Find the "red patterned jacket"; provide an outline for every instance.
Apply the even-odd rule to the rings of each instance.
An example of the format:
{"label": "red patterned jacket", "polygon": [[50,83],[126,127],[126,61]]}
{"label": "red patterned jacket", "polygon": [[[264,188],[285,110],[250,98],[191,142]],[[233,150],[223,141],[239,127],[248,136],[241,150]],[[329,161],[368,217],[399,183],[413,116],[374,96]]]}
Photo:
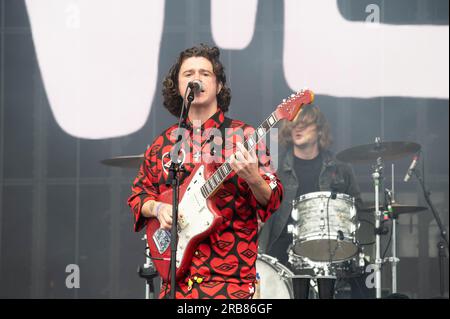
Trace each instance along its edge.
{"label": "red patterned jacket", "polygon": [[[264,208],[257,202],[247,183],[232,171],[219,190],[213,197],[224,219],[223,223],[206,239],[200,244],[195,252],[190,269],[183,280],[177,283],[176,298],[249,298],[253,297],[256,274],[255,265],[257,254],[258,215],[261,221],[265,222],[278,208],[282,199],[283,187],[272,169],[269,152],[260,142],[257,149],[261,175],[271,187],[272,192],[268,205]],[[224,160],[236,151],[236,144],[254,132],[253,128],[241,121],[228,119],[224,125],[225,115],[219,110],[201,126],[195,135],[191,124],[188,120],[184,136],[183,151],[181,155],[186,172],[181,178],[181,184],[194,168],[200,149],[202,156],[201,160],[211,160],[211,150],[221,149],[222,154],[214,154],[218,168]],[[147,200],[157,200],[159,193],[167,189],[166,182],[170,159],[170,152],[178,137],[172,131],[176,131],[177,125],[173,125],[156,138],[145,154],[145,159],[132,186],[132,194],[127,201],[134,214],[135,222],[134,229],[139,232],[146,224],[148,219],[141,215],[141,208]],[[221,148],[222,140],[216,132],[228,123],[232,130],[225,128],[225,147]],[[163,282],[160,298],[170,291],[169,285]]]}

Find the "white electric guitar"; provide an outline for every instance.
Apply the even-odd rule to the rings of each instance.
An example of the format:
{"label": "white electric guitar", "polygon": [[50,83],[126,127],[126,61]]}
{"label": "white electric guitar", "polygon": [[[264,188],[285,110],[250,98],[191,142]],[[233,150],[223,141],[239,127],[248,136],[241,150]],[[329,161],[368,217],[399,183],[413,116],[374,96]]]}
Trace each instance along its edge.
{"label": "white electric guitar", "polygon": [[[189,269],[193,254],[199,243],[209,235],[223,220],[219,210],[214,206],[214,194],[232,171],[228,159],[218,169],[214,169],[212,164],[197,164],[190,175],[179,188],[179,211],[183,212],[183,219],[179,221],[176,260],[176,279],[180,280],[185,272]],[[285,119],[292,121],[296,119],[302,106],[313,102],[314,94],[309,90],[305,90],[293,95],[279,104],[274,112],[256,129],[254,134],[245,141],[244,146],[248,150],[253,150],[257,144],[278,121]],[[169,278],[171,249],[170,248],[170,232],[162,229],[159,222],[156,218],[151,218],[147,226],[147,238],[151,257],[160,276],[168,282]],[[172,191],[170,189],[160,194],[158,201],[172,205]]]}

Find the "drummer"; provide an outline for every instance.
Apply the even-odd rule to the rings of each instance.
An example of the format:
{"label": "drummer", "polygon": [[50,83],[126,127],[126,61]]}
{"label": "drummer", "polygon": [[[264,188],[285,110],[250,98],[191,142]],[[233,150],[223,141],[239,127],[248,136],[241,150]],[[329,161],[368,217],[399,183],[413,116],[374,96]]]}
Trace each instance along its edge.
{"label": "drummer", "polygon": [[[356,207],[361,206],[362,202],[359,189],[352,169],[348,164],[337,161],[329,150],[332,140],[329,123],[324,115],[316,105],[305,105],[302,110],[297,120],[293,122],[284,122],[279,134],[281,147],[279,154],[278,171],[279,177],[285,187],[285,196],[278,212],[271,217],[263,227],[259,238],[260,246],[260,251],[276,258],[283,264],[289,267],[288,260],[288,248],[292,241],[292,235],[287,233],[287,225],[294,224],[291,215],[293,200],[304,194],[321,191],[329,191],[347,194],[355,198]],[[320,287],[325,287],[319,292],[320,298],[332,298],[334,290],[334,280],[326,279],[321,279]]]}

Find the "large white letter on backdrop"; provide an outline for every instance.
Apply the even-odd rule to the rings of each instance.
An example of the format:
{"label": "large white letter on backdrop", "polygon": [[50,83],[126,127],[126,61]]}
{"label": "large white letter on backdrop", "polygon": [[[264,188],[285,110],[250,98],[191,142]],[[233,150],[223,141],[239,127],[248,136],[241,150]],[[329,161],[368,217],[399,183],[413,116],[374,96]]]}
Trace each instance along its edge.
{"label": "large white letter on backdrop", "polygon": [[44,84],[51,108],[57,122],[65,132],[76,137],[91,139],[111,138],[130,134],[140,129],[146,122],[155,92],[157,81],[159,52],[164,18],[164,0],[26,0],[37,56]]}

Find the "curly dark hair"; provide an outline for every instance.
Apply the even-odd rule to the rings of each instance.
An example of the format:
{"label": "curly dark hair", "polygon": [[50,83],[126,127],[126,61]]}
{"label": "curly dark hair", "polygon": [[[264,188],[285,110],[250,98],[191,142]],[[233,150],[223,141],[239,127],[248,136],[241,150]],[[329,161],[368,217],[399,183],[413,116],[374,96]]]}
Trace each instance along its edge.
{"label": "curly dark hair", "polygon": [[227,112],[228,110],[231,99],[231,90],[226,85],[226,77],[223,66],[219,59],[220,53],[219,48],[215,47],[210,47],[204,44],[200,44],[199,46],[192,47],[181,52],[175,64],[170,69],[163,81],[163,87],[162,91],[163,97],[163,103],[172,115],[178,117],[180,116],[183,99],[179,94],[178,83],[178,77],[180,68],[185,59],[192,57],[203,57],[207,59],[212,63],[213,71],[216,76],[218,83],[222,83],[222,88],[217,97],[218,105],[223,112]]}

